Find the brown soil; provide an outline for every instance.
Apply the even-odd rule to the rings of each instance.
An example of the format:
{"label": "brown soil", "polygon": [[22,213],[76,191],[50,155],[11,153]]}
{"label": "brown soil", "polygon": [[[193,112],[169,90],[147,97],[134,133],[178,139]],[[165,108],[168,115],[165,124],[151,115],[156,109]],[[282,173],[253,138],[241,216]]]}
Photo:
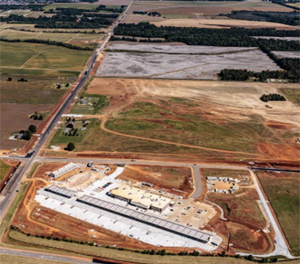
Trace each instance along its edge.
{"label": "brown soil", "polygon": [[[166,109],[171,107],[172,112],[176,113],[176,117],[163,113],[161,114],[164,119],[180,120],[180,116],[187,114],[197,115],[208,121],[222,124],[227,121],[242,122],[248,122],[254,115],[259,116],[264,122],[266,127],[280,143],[274,144],[264,142],[260,135],[253,131],[258,143],[253,147],[257,148],[256,158],[260,160],[268,160],[272,159],[285,162],[298,159],[299,153],[297,146],[290,145],[286,138],[283,137],[282,129],[278,129],[278,125],[286,131],[296,131],[299,126],[299,109],[289,101],[281,104],[272,104],[272,109],[266,109],[264,104],[256,99],[264,92],[276,91],[284,86],[284,84],[262,84],[225,82],[191,81],[164,80],[125,79],[107,78],[108,79],[95,78],[87,88],[86,93],[107,95],[110,100],[109,107],[105,109],[106,116],[110,117],[134,107],[134,102],[150,102],[154,104],[159,104],[159,107],[164,107],[160,100],[172,97],[187,98],[193,105],[193,106],[172,102]],[[198,146],[204,151],[217,151],[223,156],[229,156],[232,158],[239,156],[245,158],[250,157],[248,152],[246,157],[245,153],[239,152],[222,151],[213,149],[208,149]],[[128,137],[137,137],[114,132],[106,128],[104,122],[102,122],[102,128],[108,132]],[[148,121],[161,122],[158,120],[148,118]],[[216,92],[221,96],[215,97]],[[170,132],[174,132],[170,126]],[[97,155],[103,155],[99,151]],[[242,100],[238,99],[241,95]]]}
{"label": "brown soil", "polygon": [[23,147],[28,141],[22,140],[8,140],[9,136],[13,133],[22,130],[27,130],[29,125],[33,124],[38,127],[41,125],[41,121],[35,120],[30,119],[29,116],[35,112],[44,112],[52,109],[53,105],[45,105],[23,104],[19,104],[1,103],[0,111],[1,113],[0,126],[1,134],[1,138],[0,145],[2,150],[9,150],[13,148],[17,148],[19,149]]}
{"label": "brown soil", "polygon": [[297,126],[287,123],[282,122],[278,122],[270,120],[269,119],[266,123],[267,126],[272,128],[279,129],[289,130],[290,129],[297,128]]}
{"label": "brown soil", "polygon": [[[235,251],[241,251],[255,253],[255,254],[270,252],[273,246],[271,240],[272,234],[267,234],[262,231],[265,227],[265,221],[257,220],[252,216],[259,213],[253,206],[253,201],[259,199],[255,189],[246,189],[241,194],[235,194],[236,200],[231,200],[229,194],[226,195],[222,194],[211,194],[208,199],[219,204],[225,204],[230,210],[224,210],[227,221],[216,219],[212,222],[210,222],[211,230],[226,237],[227,237],[229,232],[232,235],[231,242]],[[239,213],[236,213],[238,209]],[[234,212],[235,214],[231,213],[229,212]],[[240,205],[241,202],[242,208]]]}
{"label": "brown soil", "polygon": [[[172,193],[186,197],[193,191],[190,184],[189,185],[189,180],[192,180],[191,175],[191,169],[186,167],[171,167],[149,166],[137,166],[129,165],[131,166],[126,166],[124,171],[118,178],[129,181],[147,182],[152,184],[155,189],[164,190],[170,193]],[[175,191],[179,190],[183,192]]]}

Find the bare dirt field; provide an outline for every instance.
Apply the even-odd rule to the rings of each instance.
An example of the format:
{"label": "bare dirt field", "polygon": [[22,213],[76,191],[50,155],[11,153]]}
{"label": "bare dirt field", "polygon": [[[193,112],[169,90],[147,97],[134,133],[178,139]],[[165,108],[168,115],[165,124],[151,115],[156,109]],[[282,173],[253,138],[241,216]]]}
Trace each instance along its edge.
{"label": "bare dirt field", "polygon": [[273,247],[270,242],[270,234],[265,233],[262,231],[267,225],[266,221],[257,202],[258,196],[255,189],[250,188],[241,190],[233,194],[226,194],[208,193],[205,198],[215,203],[222,207],[224,212],[224,216],[228,221],[221,221],[219,220],[212,224],[212,229],[219,232],[225,236],[230,232],[231,234],[231,243],[233,243],[234,247],[247,252],[250,248],[252,252],[264,252],[269,250]]}
{"label": "bare dirt field", "polygon": [[8,150],[14,148],[21,148],[28,142],[23,140],[8,140],[9,136],[14,132],[22,130],[27,130],[28,126],[32,124],[36,125],[38,127],[41,123],[41,121],[35,120],[30,119],[29,116],[35,112],[43,112],[50,111],[53,105],[43,105],[21,104],[17,104],[1,103],[1,117],[0,121],[1,127],[0,125],[1,131],[1,142],[0,146],[2,150]]}
{"label": "bare dirt field", "polygon": [[[217,75],[220,71],[227,68],[240,69],[246,69],[251,71],[272,70],[279,70],[280,68],[267,56],[257,49],[246,49],[232,48],[231,52],[224,52],[219,47],[210,49],[212,54],[214,49],[219,54],[203,55],[173,54],[162,54],[139,52],[107,52],[96,74],[97,76],[106,77],[135,77],[152,78],[197,79],[214,80],[218,79]],[[170,52],[174,49],[177,53],[176,46],[169,47]],[[128,48],[132,49],[134,46],[128,44]],[[148,47],[151,51],[151,45],[141,47]],[[181,45],[179,49],[183,49]]]}
{"label": "bare dirt field", "polygon": [[245,20],[225,19],[169,19],[161,21],[156,22],[150,21],[157,26],[167,26],[188,27],[211,28],[222,28],[235,27],[258,28],[269,28],[284,29],[288,30],[299,29],[295,26],[291,26],[283,24],[270,22],[250,21]]}
{"label": "bare dirt field", "polygon": [[161,45],[146,44],[134,43],[134,46],[127,43],[122,43],[111,42],[107,48],[107,50],[118,51],[122,51],[126,50],[131,51],[138,51],[158,53],[175,54],[205,54],[210,55],[219,54],[234,53],[238,51],[244,51],[257,50],[257,47],[227,47],[205,46],[191,46],[183,44],[179,45],[171,45],[164,43],[160,43]]}
{"label": "bare dirt field", "polygon": [[[87,89],[86,93],[107,95],[110,100],[110,106],[104,110],[106,115],[114,118],[110,119],[107,124],[95,123],[87,133],[81,144],[76,146],[78,151],[91,150],[114,151],[152,153],[159,151],[163,154],[170,150],[174,154],[180,151],[209,156],[213,154],[211,148],[194,149],[189,146],[211,146],[214,150],[223,149],[239,151],[236,155],[244,155],[247,151],[257,153],[272,159],[297,160],[299,156],[299,147],[295,142],[296,135],[299,131],[299,107],[291,101],[262,103],[259,99],[262,94],[279,93],[287,89],[286,84],[195,81],[126,79],[99,79],[95,78]],[[161,139],[160,143],[166,143],[163,152],[160,144],[148,146],[147,138]],[[299,90],[298,84],[288,84],[289,90]],[[184,143],[180,148],[171,145],[167,146],[171,142]],[[220,151],[218,155],[227,155],[231,154]],[[119,140],[119,144],[115,144],[115,140]],[[205,126],[205,131],[200,129]]]}
{"label": "bare dirt field", "polygon": [[[192,191],[191,185],[189,183],[191,180],[191,169],[186,167],[173,167],[145,166],[126,166],[124,172],[118,178],[129,181],[147,182],[153,185],[154,188],[160,189],[164,189],[170,193],[174,193],[178,195],[182,195],[185,193],[190,194]],[[177,192],[177,190],[184,192],[184,193]]]}
{"label": "bare dirt field", "polygon": [[129,14],[135,11],[156,11],[164,15],[185,15],[189,17],[194,18],[200,15],[217,15],[221,13],[226,14],[236,10],[264,11],[273,11],[292,12],[293,9],[268,2],[232,2],[228,1],[224,2],[208,2],[174,1],[135,1],[131,6],[129,10]]}
{"label": "bare dirt field", "polygon": [[300,55],[298,51],[272,51],[272,53],[276,55],[279,58],[300,58]]}

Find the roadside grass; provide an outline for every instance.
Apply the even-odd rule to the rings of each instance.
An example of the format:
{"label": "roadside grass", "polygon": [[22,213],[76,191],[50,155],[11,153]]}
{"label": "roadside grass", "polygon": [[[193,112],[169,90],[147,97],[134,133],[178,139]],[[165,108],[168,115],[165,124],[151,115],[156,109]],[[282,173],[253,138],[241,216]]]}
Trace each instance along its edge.
{"label": "roadside grass", "polygon": [[279,174],[263,172],[257,172],[258,177],[263,188],[274,210],[278,220],[288,241],[291,248],[291,254],[299,256],[300,254],[300,186],[300,173],[290,173],[284,172]]}
{"label": "roadside grass", "polygon": [[242,258],[228,258],[212,257],[208,257],[176,256],[161,256],[153,255],[151,256],[124,250],[110,249],[101,247],[97,247],[67,242],[59,241],[37,238],[32,236],[28,236],[19,232],[15,231],[9,231],[9,238],[13,243],[17,243],[23,246],[38,249],[46,249],[47,251],[66,252],[71,255],[76,253],[81,255],[97,257],[114,260],[125,261],[136,263],[141,263],[150,264],[154,263],[163,264],[180,264],[186,262],[193,264],[201,263],[206,264],[218,264],[221,262],[227,264],[241,264],[252,263]]}
{"label": "roadside grass", "polygon": [[[26,257],[22,256],[17,256],[4,254],[0,254],[0,256],[1,264],[21,264],[19,263],[26,264],[40,264],[41,262],[41,258]],[[47,264],[69,264],[70,262],[55,261],[47,259]]]}
{"label": "roadside grass", "polygon": [[11,168],[11,166],[6,164],[7,163],[4,163],[0,158],[0,182],[2,182],[2,181],[6,176],[10,170]]}
{"label": "roadside grass", "polygon": [[239,170],[221,169],[209,168],[205,168],[200,170],[202,171],[204,177],[212,176],[213,177],[230,177],[235,178],[233,177],[238,177],[241,175],[246,176],[250,176],[249,172],[246,170]]}
{"label": "roadside grass", "polygon": [[80,72],[78,71],[59,70],[51,69],[42,70],[38,69],[34,69],[16,68],[2,67],[0,65],[0,69],[1,75],[13,74],[18,75],[25,75],[44,76],[65,76],[76,77],[78,76]]}
{"label": "roadside grass", "polygon": [[[27,190],[30,183],[29,182],[25,182],[21,187],[18,194],[13,202],[9,208],[6,214],[2,220],[0,227],[0,237],[2,237],[2,236],[5,231],[9,226],[13,217],[23,198]],[[2,242],[0,243],[1,245],[2,243]]]}
{"label": "roadside grass", "polygon": [[47,69],[54,69],[57,71],[61,70],[74,71],[80,71],[83,69],[84,65],[91,53],[91,51],[84,51],[68,49],[63,47],[40,44],[30,43],[22,43],[22,45],[19,43],[15,43],[1,42],[1,72],[3,72],[2,68],[17,67],[21,67],[26,69],[35,68],[40,70]]}
{"label": "roadside grass", "polygon": [[37,169],[42,163],[38,162],[35,162],[32,166],[31,170],[30,171],[27,175],[27,178],[30,179],[32,178],[34,174]]}
{"label": "roadside grass", "polygon": [[[77,80],[73,77],[61,77],[59,78],[55,76],[47,76],[21,75],[7,74],[0,77],[1,83],[0,97],[2,103],[42,104],[56,104],[64,94],[68,90],[64,89],[59,89],[53,88],[53,84],[58,83],[64,83],[68,82],[71,83]],[[27,82],[18,82],[19,78],[23,78],[27,80]],[[12,81],[7,81],[8,77],[12,78]]]}

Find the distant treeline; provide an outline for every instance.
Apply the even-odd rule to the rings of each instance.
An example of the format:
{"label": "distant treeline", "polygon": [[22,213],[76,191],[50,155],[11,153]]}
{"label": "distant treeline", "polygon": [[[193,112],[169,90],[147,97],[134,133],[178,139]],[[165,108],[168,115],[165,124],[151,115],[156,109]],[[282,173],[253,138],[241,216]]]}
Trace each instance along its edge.
{"label": "distant treeline", "polygon": [[78,34],[76,33],[83,34],[106,34],[103,32],[98,32],[98,33],[94,30],[90,31],[84,30],[86,31],[80,31],[76,30],[72,31],[54,30],[44,30],[40,31],[27,29],[21,29],[11,28],[7,28],[11,30],[12,30],[28,32],[37,32],[50,33],[54,33],[73,34]]}
{"label": "distant treeline", "polygon": [[160,13],[155,11],[151,12],[139,11],[133,11],[133,14],[146,15],[150,16],[154,16],[161,17],[161,14]]}
{"label": "distant treeline", "polygon": [[33,43],[37,43],[49,45],[61,46],[67,48],[72,49],[90,51],[94,49],[87,47],[83,47],[77,46],[67,43],[60,42],[48,40],[32,39],[27,39],[23,40],[17,39],[6,39],[2,37],[0,37],[0,41],[9,42],[22,42]]}
{"label": "distant treeline", "polygon": [[263,21],[279,23],[296,26],[300,24],[300,20],[299,13],[295,11],[293,12],[272,12],[266,11],[268,12],[260,11],[246,11],[242,10],[244,11],[232,11],[231,14],[227,15],[228,17],[236,19],[248,20],[259,21]]}
{"label": "distant treeline", "polygon": [[112,36],[110,40],[113,41],[125,41],[138,42],[157,43],[161,43],[166,41],[159,39],[138,39],[131,37],[120,37]]}
{"label": "distant treeline", "polygon": [[30,17],[26,17],[12,14],[8,17],[0,17],[0,22],[14,23],[29,24],[36,24],[35,27],[38,28],[89,28],[94,29],[102,27],[107,27],[113,23],[107,19],[95,17],[94,18],[84,17],[79,18],[76,16],[70,15],[66,15],[58,14],[51,17],[39,16],[38,18]]}
{"label": "distant treeline", "polygon": [[290,41],[278,39],[256,39],[251,36],[280,36],[278,37],[294,36],[299,37],[299,30],[277,30],[268,28],[256,29],[237,28],[225,29],[196,28],[194,27],[187,28],[177,27],[166,27],[162,26],[158,27],[147,22],[142,22],[138,24],[120,24],[114,31],[115,35],[150,38],[164,38],[166,42],[182,42],[189,45],[221,46],[252,47],[256,47],[265,46],[272,50],[293,51],[299,51],[299,41]]}
{"label": "distant treeline", "polygon": [[121,13],[125,10],[127,6],[125,5],[121,5],[120,7],[116,8],[109,8],[105,6],[107,5],[100,5],[94,10],[98,11],[103,10],[108,12],[117,13]]}
{"label": "distant treeline", "polygon": [[45,4],[30,4],[26,5],[24,4],[12,5],[8,5],[0,4],[0,10],[6,11],[9,10],[14,10],[25,9],[29,9],[33,11],[43,11],[43,9],[42,9],[44,5]]}

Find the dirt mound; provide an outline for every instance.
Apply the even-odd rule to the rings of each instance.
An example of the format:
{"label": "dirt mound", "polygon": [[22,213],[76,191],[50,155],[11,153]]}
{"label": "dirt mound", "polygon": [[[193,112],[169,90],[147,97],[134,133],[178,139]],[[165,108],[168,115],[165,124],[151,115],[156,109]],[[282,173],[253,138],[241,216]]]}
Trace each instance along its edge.
{"label": "dirt mound", "polygon": [[298,127],[294,125],[293,124],[281,122],[270,120],[269,119],[266,123],[267,126],[275,129],[282,129],[286,130],[296,128]]}
{"label": "dirt mound", "polygon": [[261,153],[268,156],[272,157],[274,159],[279,159],[284,161],[288,161],[299,160],[300,154],[300,146],[292,145],[275,144],[265,143],[258,143],[257,146],[257,150]]}

